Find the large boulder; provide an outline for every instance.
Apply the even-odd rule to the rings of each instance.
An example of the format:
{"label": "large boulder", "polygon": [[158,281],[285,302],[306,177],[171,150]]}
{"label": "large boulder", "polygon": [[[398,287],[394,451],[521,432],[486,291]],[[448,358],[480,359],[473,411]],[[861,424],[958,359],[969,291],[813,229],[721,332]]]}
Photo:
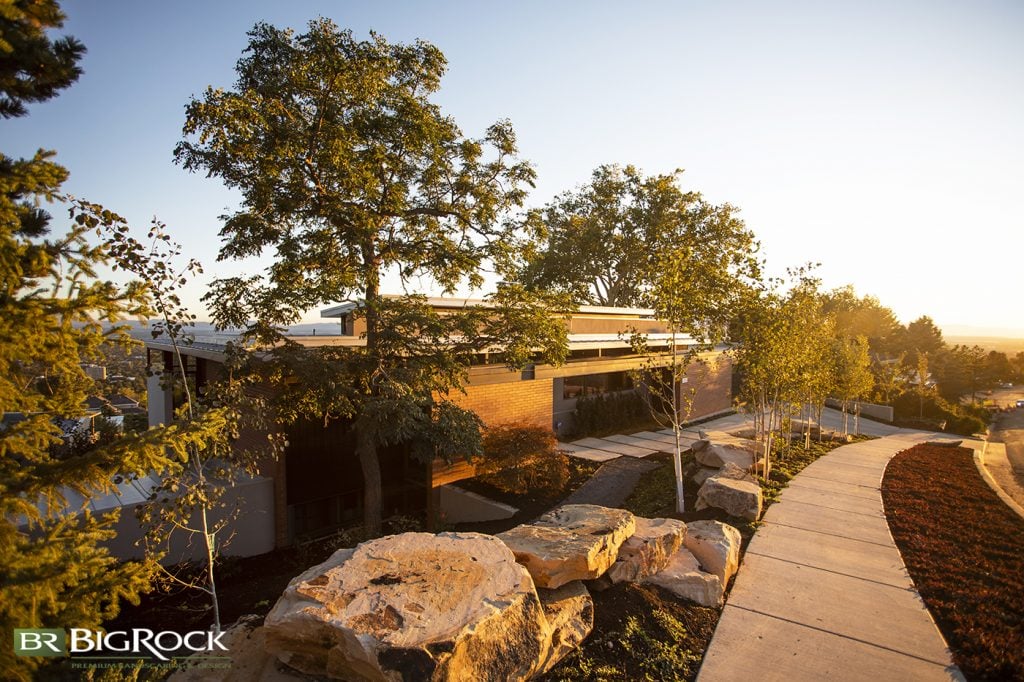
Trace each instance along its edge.
{"label": "large boulder", "polygon": [[636,532],[620,547],[617,561],[609,568],[606,575],[613,584],[623,582],[637,582],[660,571],[667,565],[669,560],[679,549],[687,532],[687,525],[680,520],[660,518],[650,519],[636,517]]}
{"label": "large boulder", "polygon": [[709,520],[701,520],[688,523],[684,545],[699,562],[703,570],[717,575],[723,586],[727,586],[729,581],[738,569],[741,538],[739,531],[734,527],[719,521]]}
{"label": "large boulder", "polygon": [[693,450],[696,461],[704,467],[721,468],[727,463],[731,463],[746,471],[753,471],[760,458],[756,442],[723,436],[718,440],[703,439],[695,442]]}
{"label": "large boulder", "polygon": [[615,562],[620,547],[635,531],[634,514],[624,510],[581,504],[563,506],[545,514],[532,523],[518,526],[496,536],[512,550],[517,561],[525,566],[538,587],[554,589],[574,580],[591,580],[600,576]]}
{"label": "large boulder", "polygon": [[371,540],[352,549],[338,551],[325,562],[294,578],[265,620],[266,648],[283,662],[307,674],[330,678],[387,681],[403,679],[429,680],[494,679],[524,680],[538,672],[550,649],[550,630],[531,578],[504,543],[491,536],[474,533],[408,533]]}
{"label": "large boulder", "polygon": [[593,627],[594,617],[594,608],[593,599],[587,589],[581,581],[573,581],[555,589],[545,589],[541,588],[537,590],[550,631],[550,646],[540,668],[541,673],[548,671],[568,654],[575,650],[590,633]]}
{"label": "large boulder", "polygon": [[699,489],[695,509],[700,510],[710,507],[722,509],[732,516],[751,521],[758,520],[762,506],[762,491],[757,481],[734,465],[726,465],[720,473],[707,479]]}
{"label": "large boulder", "polygon": [[667,566],[660,572],[647,578],[644,582],[656,585],[670,591],[676,595],[694,602],[702,606],[714,607],[721,606],[723,601],[724,586],[716,575],[701,570],[698,560],[685,547],[672,556]]}

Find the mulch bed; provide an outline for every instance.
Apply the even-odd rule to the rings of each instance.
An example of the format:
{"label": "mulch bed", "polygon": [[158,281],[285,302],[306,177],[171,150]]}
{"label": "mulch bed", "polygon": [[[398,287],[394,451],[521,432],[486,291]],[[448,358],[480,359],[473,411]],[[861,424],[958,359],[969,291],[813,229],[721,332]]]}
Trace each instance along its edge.
{"label": "mulch bed", "polygon": [[1024,680],[1024,520],[1012,512],[983,481],[973,462],[971,449],[920,445],[896,455],[889,464],[883,480],[882,493],[889,525],[912,579],[951,648],[954,660],[968,680]]}

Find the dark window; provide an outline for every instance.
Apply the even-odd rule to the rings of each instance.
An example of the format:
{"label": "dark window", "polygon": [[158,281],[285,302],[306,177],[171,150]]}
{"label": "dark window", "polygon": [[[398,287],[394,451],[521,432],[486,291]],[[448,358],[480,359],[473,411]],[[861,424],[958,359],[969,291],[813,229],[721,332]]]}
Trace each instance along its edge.
{"label": "dark window", "polygon": [[627,371],[614,372],[567,377],[563,381],[563,399],[572,399],[584,396],[601,394],[619,391],[631,390],[634,386],[633,381]]}

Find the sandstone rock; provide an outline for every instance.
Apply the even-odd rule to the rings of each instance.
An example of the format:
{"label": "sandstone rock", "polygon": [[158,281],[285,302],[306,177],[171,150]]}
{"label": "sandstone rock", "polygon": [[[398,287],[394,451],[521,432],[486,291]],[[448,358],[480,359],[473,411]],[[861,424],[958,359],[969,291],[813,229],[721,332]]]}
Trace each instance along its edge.
{"label": "sandstone rock", "polygon": [[[748,447],[731,442],[724,442],[700,440],[694,446],[695,459],[703,466],[713,468],[721,468],[727,463],[731,463],[746,471],[752,471],[759,458],[755,451]],[[703,444],[698,450],[697,444]]]}
{"label": "sandstone rock", "polygon": [[541,588],[537,590],[550,630],[550,645],[541,666],[540,672],[546,672],[556,665],[560,660],[577,648],[590,633],[593,627],[594,617],[594,606],[592,597],[581,581],[572,581],[559,588],[551,590]]}
{"label": "sandstone rock", "polygon": [[699,490],[695,508],[701,510],[710,507],[722,509],[732,516],[752,521],[756,520],[760,515],[762,504],[762,494],[760,486],[755,481],[731,477],[737,475],[733,469],[725,468],[724,472],[707,479]]}
{"label": "sandstone rock", "polygon": [[727,479],[757,483],[757,478],[747,471],[732,463],[726,463],[723,467],[717,470],[714,476]]}
{"label": "sandstone rock", "polygon": [[687,531],[687,525],[680,520],[659,518],[651,519],[636,517],[636,532],[620,546],[617,560],[608,570],[606,575],[612,583],[627,582],[637,582],[660,571],[667,565],[670,558],[679,550]]}
{"label": "sandstone rock", "polygon": [[288,669],[275,657],[265,650],[265,631],[261,624],[262,618],[250,615],[241,617],[238,622],[226,630],[219,641],[227,648],[231,667],[204,667],[209,659],[204,651],[184,661],[184,666],[169,677],[169,682],[249,682],[254,679],[263,682],[298,682],[309,678],[299,673]]}
{"label": "sandstone rock", "polygon": [[710,477],[719,473],[720,469],[708,467],[699,466],[692,475],[691,478],[696,485],[700,486]]}
{"label": "sandstone rock", "polygon": [[685,548],[677,552],[670,560],[665,569],[648,578],[644,582],[656,585],[670,591],[679,596],[692,601],[702,606],[716,607],[722,605],[724,588],[717,575],[701,571],[698,560]]}
{"label": "sandstone rock", "polygon": [[728,585],[730,579],[738,569],[741,538],[739,531],[730,525],[715,520],[702,520],[689,523],[684,541],[685,548],[690,551],[699,562],[703,570],[717,575],[723,587]]}
{"label": "sandstone rock", "polygon": [[290,666],[309,674],[340,679],[379,680],[526,679],[538,672],[550,648],[550,631],[531,578],[501,540],[477,533],[406,533],[369,541],[352,550],[339,550],[328,560],[293,579],[265,621],[266,648]]}
{"label": "sandstone rock", "polygon": [[542,516],[532,523],[518,526],[496,536],[512,550],[517,561],[526,567],[537,586],[554,589],[574,580],[590,580],[600,576],[615,562],[620,545],[636,531],[634,517],[629,511],[592,505],[565,505]]}

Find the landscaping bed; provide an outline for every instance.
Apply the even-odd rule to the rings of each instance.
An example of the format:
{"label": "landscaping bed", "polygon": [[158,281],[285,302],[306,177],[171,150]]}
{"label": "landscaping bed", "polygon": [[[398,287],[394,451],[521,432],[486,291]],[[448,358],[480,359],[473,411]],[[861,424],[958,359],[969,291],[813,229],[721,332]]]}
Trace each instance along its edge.
{"label": "landscaping bed", "polygon": [[685,602],[656,586],[631,583],[621,583],[607,590],[592,593],[594,604],[594,630],[579,648],[541,679],[552,681],[658,681],[691,680],[696,677],[704,652],[709,644],[720,614],[720,609],[701,607]]}
{"label": "landscaping bed", "polygon": [[[603,592],[593,592],[595,616],[594,630],[578,650],[555,667],[544,679],[552,680],[691,680],[695,678],[720,616],[721,609],[696,606],[654,586],[624,583]],[[745,548],[759,523],[739,520],[718,509],[694,510],[698,487],[688,478],[684,486],[685,513],[675,512],[676,491],[672,455],[659,452],[646,458],[661,464],[658,468],[644,474],[623,507],[640,516],[676,518],[687,522],[706,519],[719,520],[738,528]],[[780,492],[799,471],[823,455],[847,442],[830,440],[822,443],[813,442],[806,452],[798,442],[785,454],[777,454],[769,481],[761,480],[765,508],[777,499]],[[684,469],[694,460],[691,452],[683,454]],[[864,435],[854,440],[867,440]]]}
{"label": "landscaping bed", "polygon": [[979,476],[970,449],[924,444],[898,454],[889,463],[882,483],[882,496],[890,529],[911,577],[953,652],[954,660],[969,681],[1024,679],[1024,521],[1007,507]]}

